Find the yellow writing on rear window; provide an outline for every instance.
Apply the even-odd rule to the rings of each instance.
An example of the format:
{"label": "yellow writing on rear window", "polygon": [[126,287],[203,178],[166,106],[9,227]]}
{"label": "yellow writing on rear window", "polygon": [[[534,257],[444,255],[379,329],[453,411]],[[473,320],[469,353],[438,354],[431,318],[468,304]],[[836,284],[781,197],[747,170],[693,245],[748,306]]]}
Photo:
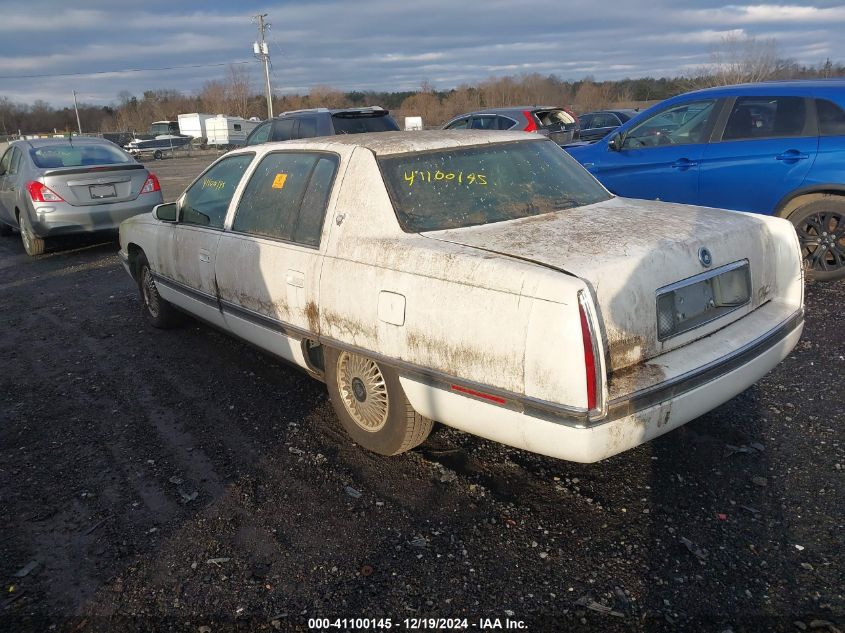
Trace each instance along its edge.
{"label": "yellow writing on rear window", "polygon": [[479,173],[458,171],[459,172],[438,170],[430,171],[415,170],[417,171],[404,172],[404,179],[409,187],[418,182],[422,183],[453,182],[460,184],[473,185],[487,185],[487,175]]}
{"label": "yellow writing on rear window", "polygon": [[282,189],[285,185],[288,174],[284,173],[277,173],[274,179],[272,184],[272,188],[277,189]]}

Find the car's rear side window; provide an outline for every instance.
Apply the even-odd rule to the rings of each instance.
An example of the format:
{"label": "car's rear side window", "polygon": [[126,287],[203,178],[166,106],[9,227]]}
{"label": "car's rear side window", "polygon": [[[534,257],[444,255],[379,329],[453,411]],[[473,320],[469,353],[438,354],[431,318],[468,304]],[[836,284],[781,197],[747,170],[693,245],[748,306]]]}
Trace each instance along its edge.
{"label": "car's rear side window", "polygon": [[223,228],[228,207],[234,193],[254,155],[255,154],[240,154],[222,159],[211,167],[196,181],[186,191],[180,205],[180,223],[196,225],[219,229]]}
{"label": "car's rear side window", "polygon": [[517,125],[517,121],[508,117],[502,116],[497,116],[497,128],[500,130],[508,130],[512,128]]}
{"label": "car's rear side window", "polygon": [[261,161],[247,185],[239,203],[232,227],[234,231],[258,236],[297,242],[309,246],[318,247],[328,197],[337,164],[336,156],[326,154],[295,152],[278,152],[269,154]]}
{"label": "car's rear side window", "polygon": [[806,121],[806,103],[804,97],[740,97],[735,102],[728,119],[721,140],[741,140],[765,138],[801,136],[804,132]]}
{"label": "car's rear side window", "polygon": [[317,125],[315,117],[306,117],[299,119],[299,125],[294,138],[310,138],[317,135]]}
{"label": "car's rear side window", "polygon": [[298,123],[297,119],[287,118],[274,122],[272,136],[272,141],[284,141],[298,138],[295,134],[295,129]]}
{"label": "car's rear side window", "polygon": [[543,140],[491,144],[381,157],[378,162],[401,226],[407,232],[431,231],[485,224],[560,211],[605,200],[610,197],[605,189],[555,142]]}
{"label": "car's rear side window", "polygon": [[35,148],[29,151],[33,163],[40,168],[54,168],[88,166],[131,163],[135,162],[132,157],[115,146],[86,144],[75,144],[69,143],[65,145],[51,145]]}
{"label": "car's rear side window", "polygon": [[350,134],[374,132],[394,131],[398,131],[399,127],[393,119],[386,114],[370,115],[371,114],[359,115],[346,115],[342,113],[331,116],[334,129],[336,134]]}
{"label": "car's rear side window", "polygon": [[836,104],[828,100],[822,99],[817,99],[816,101],[820,136],[836,136],[845,135],[845,111]]}

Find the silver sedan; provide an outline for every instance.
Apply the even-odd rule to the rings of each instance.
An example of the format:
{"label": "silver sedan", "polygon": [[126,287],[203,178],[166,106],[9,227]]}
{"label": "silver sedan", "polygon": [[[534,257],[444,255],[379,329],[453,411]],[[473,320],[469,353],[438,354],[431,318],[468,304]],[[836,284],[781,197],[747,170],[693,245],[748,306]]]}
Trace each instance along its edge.
{"label": "silver sedan", "polygon": [[44,253],[47,238],[52,236],[103,231],[116,231],[122,221],[133,216],[150,212],[154,206],[164,201],[157,178],[131,156],[109,141],[92,137],[22,140],[11,142],[0,160],[0,235],[10,235],[18,228],[26,254],[33,256]]}

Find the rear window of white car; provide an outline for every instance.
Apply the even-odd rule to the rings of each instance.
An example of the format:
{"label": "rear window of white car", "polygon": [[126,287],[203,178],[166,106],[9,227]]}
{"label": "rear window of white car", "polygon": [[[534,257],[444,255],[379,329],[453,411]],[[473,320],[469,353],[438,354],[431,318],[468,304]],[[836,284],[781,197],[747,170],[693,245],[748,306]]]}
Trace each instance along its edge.
{"label": "rear window of white car", "polygon": [[520,141],[381,157],[378,161],[401,226],[407,233],[451,229],[510,220],[570,209],[606,200],[611,197],[603,187],[558,145],[550,141]]}
{"label": "rear window of white car", "polygon": [[132,157],[118,148],[107,145],[90,145],[82,144],[76,145],[69,143],[65,145],[52,145],[31,149],[30,154],[34,164],[39,168],[54,168],[122,164],[137,162]]}

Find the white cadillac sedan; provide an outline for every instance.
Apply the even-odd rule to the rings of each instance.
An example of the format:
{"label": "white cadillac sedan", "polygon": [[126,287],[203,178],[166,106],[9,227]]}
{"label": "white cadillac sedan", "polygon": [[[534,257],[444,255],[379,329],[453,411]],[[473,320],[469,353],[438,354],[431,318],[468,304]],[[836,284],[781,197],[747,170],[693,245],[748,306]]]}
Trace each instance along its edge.
{"label": "white cadillac sedan", "polygon": [[638,445],[696,418],[746,389],[780,362],[796,344],[804,324],[801,256],[794,228],[785,220],[758,215],[614,197],[552,141],[525,132],[434,132],[366,134],[266,144],[228,153],[211,165],[176,201],[121,223],[121,260],[140,288],[145,314],[155,327],[169,327],[186,312],[296,365],[325,382],[338,417],[353,440],[378,454],[398,454],[424,442],[435,421],[506,444],[562,459],[592,463]]}

